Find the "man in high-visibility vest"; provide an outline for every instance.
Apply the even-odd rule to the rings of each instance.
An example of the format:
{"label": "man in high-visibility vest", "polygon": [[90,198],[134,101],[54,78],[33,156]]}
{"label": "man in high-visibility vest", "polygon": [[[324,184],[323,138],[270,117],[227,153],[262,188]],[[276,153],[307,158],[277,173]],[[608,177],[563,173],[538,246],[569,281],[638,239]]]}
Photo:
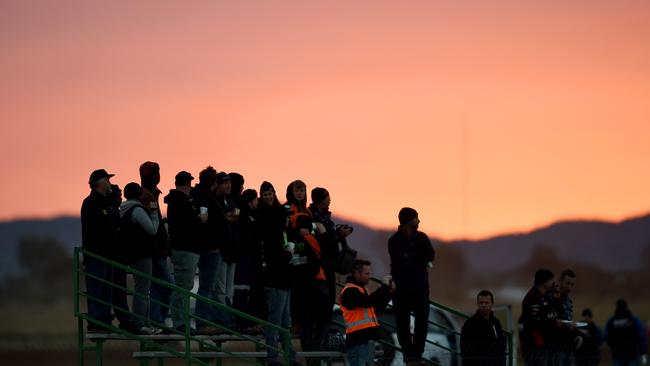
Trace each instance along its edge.
{"label": "man in high-visibility vest", "polygon": [[349,366],[362,366],[371,365],[374,354],[374,345],[372,341],[379,339],[379,323],[375,312],[384,308],[387,304],[395,287],[390,276],[384,277],[384,284],[371,295],[366,287],[371,277],[371,262],[363,260],[355,260],[351,274],[346,280],[346,284],[341,293],[340,303],[346,327],[346,353]]}

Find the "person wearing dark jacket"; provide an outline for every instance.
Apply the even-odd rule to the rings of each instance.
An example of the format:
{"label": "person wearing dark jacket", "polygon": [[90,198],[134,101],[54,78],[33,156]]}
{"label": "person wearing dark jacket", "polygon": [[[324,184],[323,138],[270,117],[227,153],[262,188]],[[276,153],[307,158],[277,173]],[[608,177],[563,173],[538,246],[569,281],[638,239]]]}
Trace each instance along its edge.
{"label": "person wearing dark jacket", "polygon": [[[428,269],[435,257],[435,252],[427,235],[417,230],[420,222],[417,211],[408,207],[400,209],[398,216],[400,224],[397,232],[391,236],[388,242],[388,249],[391,261],[391,272],[397,289],[394,298],[395,318],[399,343],[402,348],[405,363],[419,363],[424,351],[425,340],[428,332],[429,294]],[[410,323],[411,311],[414,315],[414,325],[413,336],[411,336]]]}
{"label": "person wearing dark jacket", "polygon": [[[129,307],[127,299],[127,294],[125,290],[127,287],[127,272],[121,268],[113,267],[113,283],[115,286],[112,290],[112,303],[115,316],[118,319],[120,328],[133,333],[138,332],[139,328],[132,324],[129,312]],[[122,191],[117,184],[111,184],[111,192],[108,197],[111,210],[118,225],[118,231],[119,233],[120,214],[119,209],[122,202]],[[113,258],[119,263],[126,266],[130,264],[124,247],[120,241]]]}
{"label": "person wearing dark jacket", "polygon": [[340,303],[346,327],[346,356],[349,366],[369,366],[373,359],[374,347],[371,342],[380,339],[380,328],[376,313],[383,310],[388,303],[395,287],[390,276],[385,277],[383,285],[371,294],[366,287],[371,279],[371,262],[363,260],[356,260],[353,265],[352,271],[346,280],[346,284],[341,292]]}
{"label": "person wearing dark jacket", "polygon": [[553,349],[549,343],[560,327],[561,322],[558,318],[556,313],[546,297],[554,288],[554,274],[550,271],[546,269],[540,269],[535,272],[534,285],[525,296],[522,303],[522,307],[521,324],[522,328],[520,334],[522,354],[526,365],[545,365],[552,360],[552,355]]}
{"label": "person wearing dark jacket", "polygon": [[[199,211],[190,198],[191,182],[194,178],[189,172],[181,171],[175,177],[175,189],[170,190],[169,194],[163,200],[168,206],[167,210],[170,244],[172,251],[171,259],[173,267],[174,282],[178,286],[189,291],[193,288],[195,275],[202,248],[199,242],[198,235],[208,218],[208,213]],[[171,310],[173,326],[177,329],[184,327],[183,304],[183,296],[175,291],[171,297]]]}
{"label": "person wearing dark jacket", "polygon": [[[287,225],[287,212],[277,199],[273,185],[265,180],[260,187],[261,199],[258,206],[258,212],[261,236],[263,241],[263,250],[266,267],[264,272],[265,286],[264,290],[268,309],[268,322],[286,329],[291,329],[290,301],[291,275],[291,261],[293,248],[290,248],[287,244],[285,229]],[[267,348],[267,365],[280,365],[278,349],[278,331],[268,326],[265,336],[267,345],[274,348]],[[296,364],[295,357],[295,351],[292,346],[290,337],[286,339],[282,337],[282,344],[290,349],[288,357],[292,360],[292,364]]]}
{"label": "person wearing dark jacket", "polygon": [[[141,181],[142,194],[140,198],[141,204],[152,213],[157,216],[160,223],[154,236],[155,251],[152,260],[152,276],[169,283],[173,283],[173,279],[168,261],[171,252],[168,235],[160,209],[159,198],[162,192],[157,188],[160,181],[160,168],[159,164],[155,162],[147,161],[140,166],[139,170]],[[168,313],[171,299],[172,290],[167,287],[154,283],[151,283],[151,296],[150,317],[153,322],[162,324]]]}
{"label": "person wearing dark jacket", "polygon": [[[132,267],[136,270],[151,277],[152,271],[152,258],[155,254],[155,246],[154,239],[160,222],[157,213],[147,210],[139,200],[142,194],[142,188],[136,183],[132,182],[125,186],[124,193],[127,200],[120,205],[120,216],[121,220],[120,231],[120,242],[125,249]],[[146,326],[149,315],[151,282],[148,278],[138,275],[134,275],[133,317],[131,322],[136,326],[138,334],[159,334],[160,329]]]}
{"label": "person wearing dark jacket", "polygon": [[[577,275],[572,269],[565,269],[561,274],[556,287],[547,296],[548,301],[554,309],[559,319],[566,321],[573,321],[573,302],[570,296],[576,283]],[[579,349],[582,344],[582,338],[580,333],[573,323],[563,322],[568,325],[558,329],[550,344],[553,350],[554,363],[559,366],[571,366],[573,363],[573,354],[575,349]]]}
{"label": "person wearing dark jacket", "polygon": [[[293,274],[292,272],[293,281],[292,294],[297,295],[292,297],[292,306],[300,306],[302,311],[291,313],[300,315],[299,322],[301,328],[300,335],[301,344],[303,351],[321,350],[327,333],[327,327],[331,320],[332,307],[322,259],[322,249],[318,239],[312,232],[312,221],[310,216],[303,212],[291,218],[295,218],[294,229],[289,229],[288,240],[294,244],[294,254],[292,262]],[[312,359],[310,363],[318,363],[319,359]]]}
{"label": "person wearing dark jacket", "polygon": [[[81,207],[82,247],[85,251],[112,259],[120,259],[115,257],[118,250],[118,223],[109,203],[108,196],[111,192],[110,178],[114,176],[103,169],[99,169],[92,172],[89,179],[90,193],[84,200]],[[88,313],[91,318],[106,324],[111,324],[112,318],[110,306],[94,300],[94,298],[108,304],[112,304],[112,286],[89,276],[93,276],[110,283],[113,277],[113,271],[111,266],[88,255],[84,255],[83,260],[84,268],[88,275],[86,278],[87,302]],[[100,324],[89,322],[87,331],[107,331],[104,327]]]}
{"label": "person wearing dark jacket", "polygon": [[615,366],[636,366],[641,364],[642,358],[646,357],[648,344],[647,334],[642,322],[629,309],[627,303],[623,298],[616,301],[616,308],[614,316],[609,319],[605,327],[605,339],[611,351]]}
{"label": "person wearing dark jacket", "polygon": [[[217,173],[217,187],[214,189],[219,210],[215,212],[220,222],[220,230],[218,233],[218,240],[220,248],[218,255],[217,274],[214,295],[214,299],[224,305],[232,306],[232,299],[234,295],[234,280],[236,264],[240,257],[239,234],[238,220],[240,211],[233,199],[230,197],[231,191],[231,181],[229,175],[224,172]],[[229,312],[213,310],[215,319],[221,324],[230,327],[235,327],[235,319]]]}
{"label": "person wearing dark jacket", "polygon": [[597,366],[600,362],[601,357],[600,353],[600,349],[603,342],[603,338],[601,330],[595,323],[593,319],[593,314],[591,309],[587,308],[582,310],[582,320],[587,323],[587,326],[578,328],[583,340],[582,346],[574,351],[574,357],[576,366]]}
{"label": "person wearing dark jacket", "polygon": [[[237,309],[243,311],[261,319],[265,319],[267,314],[264,304],[262,266],[263,262],[262,241],[259,224],[258,209],[259,199],[256,189],[246,189],[240,196],[238,204],[241,209],[239,220],[241,255],[236,267],[233,306]],[[259,327],[251,328],[252,322],[242,318],[237,318],[239,327],[251,333],[259,333],[263,329]]]}
{"label": "person wearing dark jacket", "polygon": [[[198,237],[201,249],[198,265],[199,273],[199,283],[198,294],[211,299],[215,299],[217,277],[221,261],[220,246],[220,240],[224,227],[223,216],[215,192],[217,185],[217,172],[213,167],[209,166],[199,173],[199,182],[191,192],[190,196],[196,207],[208,213],[208,217],[206,222],[198,233]],[[215,322],[220,322],[219,313],[208,304],[199,300],[196,305],[196,315],[208,321]],[[207,323],[198,321],[197,328],[198,333],[209,335],[221,333],[220,329]]]}
{"label": "person wearing dark jacket", "polygon": [[478,310],[473,316],[466,320],[462,328],[460,344],[463,361],[463,366],[483,365],[488,366],[505,366],[505,358],[506,340],[503,334],[501,324],[491,310],[494,303],[493,295],[490,291],[484,290],[477,294],[477,300]]}
{"label": "person wearing dark jacket", "polygon": [[[337,226],[331,218],[332,214],[329,209],[331,202],[331,198],[327,189],[320,187],[316,187],[311,192],[312,203],[309,207],[309,211],[317,228],[317,232],[322,250],[322,264],[325,274],[329,295],[330,309],[332,309],[336,298],[336,265],[342,249],[347,247],[347,237],[351,235],[354,230],[349,226],[345,225]],[[331,319],[332,313],[330,310],[327,316]]]}

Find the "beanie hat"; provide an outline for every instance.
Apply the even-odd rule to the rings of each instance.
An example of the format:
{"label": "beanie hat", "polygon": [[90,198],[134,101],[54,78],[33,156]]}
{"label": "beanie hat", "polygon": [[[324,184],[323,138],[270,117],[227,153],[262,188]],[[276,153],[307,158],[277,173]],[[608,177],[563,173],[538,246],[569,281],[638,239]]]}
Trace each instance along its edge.
{"label": "beanie hat", "polygon": [[147,180],[147,178],[151,178],[154,174],[155,173],[159,173],[160,169],[159,164],[155,162],[147,161],[140,166],[139,170],[141,179],[143,180]]}
{"label": "beanie hat", "polygon": [[175,185],[178,186],[183,186],[190,185],[192,180],[195,178],[188,172],[186,171],[180,171],[175,177]]}
{"label": "beanie hat", "polygon": [[322,202],[329,196],[329,192],[325,188],[317,187],[311,190],[311,197],[313,204],[317,205],[318,204]]}
{"label": "beanie hat", "polygon": [[403,207],[399,212],[398,217],[400,225],[403,225],[409,222],[418,216],[418,212],[414,209],[409,207]]}
{"label": "beanie hat", "polygon": [[270,182],[266,181],[264,181],[261,185],[260,190],[260,194],[261,194],[267,191],[271,191],[275,194],[275,190],[273,186]]}
{"label": "beanie hat", "polygon": [[141,197],[142,193],[142,189],[140,185],[134,182],[132,182],[127,184],[124,188],[124,195],[127,200],[130,199],[138,199]]}
{"label": "beanie hat", "polygon": [[248,203],[252,201],[258,197],[257,191],[253,189],[247,189],[242,193],[241,198],[242,202],[244,203]]}
{"label": "beanie hat", "polygon": [[554,274],[549,270],[545,269],[538,269],[535,274],[534,282],[534,286],[538,286],[554,278]]}

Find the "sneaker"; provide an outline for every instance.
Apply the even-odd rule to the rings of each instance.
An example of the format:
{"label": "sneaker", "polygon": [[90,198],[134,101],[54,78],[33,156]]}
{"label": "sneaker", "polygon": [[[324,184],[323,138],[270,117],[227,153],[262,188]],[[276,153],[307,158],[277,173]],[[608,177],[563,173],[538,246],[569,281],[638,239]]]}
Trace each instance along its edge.
{"label": "sneaker", "polygon": [[137,334],[142,335],[155,335],[161,333],[162,331],[161,329],[145,326],[141,326],[143,327],[138,328]]}

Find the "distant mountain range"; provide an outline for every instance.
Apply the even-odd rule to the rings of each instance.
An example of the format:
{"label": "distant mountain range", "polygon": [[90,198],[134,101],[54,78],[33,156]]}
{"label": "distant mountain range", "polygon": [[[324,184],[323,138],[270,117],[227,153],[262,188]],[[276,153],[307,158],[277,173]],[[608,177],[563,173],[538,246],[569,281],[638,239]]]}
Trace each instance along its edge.
{"label": "distant mountain range", "polygon": [[[592,265],[611,272],[634,270],[642,267],[650,247],[650,214],[616,223],[597,221],[572,221],[560,222],[527,233],[503,235],[483,240],[442,242],[437,240],[438,245],[451,245],[462,253],[467,263],[466,269],[477,274],[482,271],[507,272],[515,269],[527,261],[536,246],[544,245],[555,249],[560,259],[569,262],[578,262]],[[45,236],[55,238],[72,252],[72,248],[81,244],[80,220],[76,217],[62,217],[48,220],[23,220],[0,222],[0,246],[3,250],[3,254],[0,258],[0,278],[20,272],[18,260],[18,245],[20,238],[27,236]],[[386,244],[393,231],[375,230],[348,220],[356,229],[350,239],[350,244],[359,251],[360,255],[373,261],[375,273],[387,273],[389,265]]]}

